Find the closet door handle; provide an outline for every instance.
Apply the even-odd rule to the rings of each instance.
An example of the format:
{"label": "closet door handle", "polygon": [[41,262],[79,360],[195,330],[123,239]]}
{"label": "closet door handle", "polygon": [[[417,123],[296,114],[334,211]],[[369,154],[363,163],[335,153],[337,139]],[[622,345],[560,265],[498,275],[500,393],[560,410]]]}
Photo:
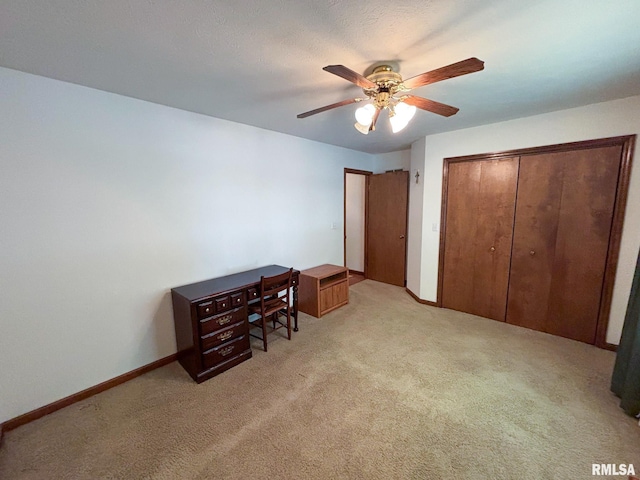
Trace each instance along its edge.
{"label": "closet door handle", "polygon": [[398,238],[403,239],[405,238],[405,235],[399,235],[401,236]]}

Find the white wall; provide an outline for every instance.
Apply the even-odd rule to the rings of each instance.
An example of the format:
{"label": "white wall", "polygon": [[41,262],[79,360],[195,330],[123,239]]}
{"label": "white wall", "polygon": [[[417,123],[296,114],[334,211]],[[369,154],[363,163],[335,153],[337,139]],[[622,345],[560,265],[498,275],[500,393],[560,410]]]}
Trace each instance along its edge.
{"label": "white wall", "polygon": [[[425,137],[425,153],[422,160],[412,163],[412,168],[424,169],[423,198],[416,194],[411,197],[410,209],[423,207],[422,218],[412,221],[421,223],[421,229],[412,224],[409,230],[409,245],[421,245],[419,258],[414,248],[409,253],[408,287],[424,300],[436,301],[440,233],[432,231],[432,223],[440,223],[443,158],[586,140],[640,133],[640,96],[628,98],[494,124]],[[607,338],[607,342],[618,345],[640,244],[640,188],[639,157],[637,147],[631,177],[618,266],[613,295]],[[424,147],[417,141],[412,148],[417,152]]]}
{"label": "white wall", "polygon": [[373,164],[373,173],[384,173],[385,171],[398,169],[409,170],[411,163],[411,149],[404,150],[382,154],[373,155],[374,159]]}
{"label": "white wall", "polygon": [[1,422],[176,352],[169,288],[272,263],[304,268],[323,263],[343,264],[343,228],[331,230],[331,224],[343,225],[343,167],[371,170],[374,156],[40,77],[0,68],[0,417]]}
{"label": "white wall", "polygon": [[[425,176],[424,171],[425,155],[425,139],[423,138],[412,144],[410,159],[409,198],[408,221],[407,248],[407,288],[415,295],[420,296],[421,275],[422,271],[421,269],[423,228],[425,182],[430,181]],[[416,173],[418,175],[416,184]]]}
{"label": "white wall", "polygon": [[345,226],[346,236],[346,265],[349,269],[364,272],[365,218],[365,199],[366,175],[347,173],[345,177],[345,216],[346,222]]}

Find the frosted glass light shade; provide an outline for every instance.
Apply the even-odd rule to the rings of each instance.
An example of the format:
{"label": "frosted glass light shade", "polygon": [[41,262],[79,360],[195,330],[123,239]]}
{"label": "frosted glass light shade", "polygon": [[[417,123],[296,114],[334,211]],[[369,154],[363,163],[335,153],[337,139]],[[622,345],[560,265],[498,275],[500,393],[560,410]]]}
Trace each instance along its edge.
{"label": "frosted glass light shade", "polygon": [[394,108],[395,114],[391,118],[390,116],[390,121],[393,133],[397,133],[406,127],[409,122],[414,116],[416,111],[416,107],[412,105],[409,105],[403,102],[399,102]]}
{"label": "frosted glass light shade", "polygon": [[361,133],[365,135],[367,135],[369,132],[369,125],[364,125],[358,122],[357,121],[354,125],[355,128]]}
{"label": "frosted glass light shade", "polygon": [[355,117],[358,123],[364,126],[369,126],[372,122],[373,117],[375,113],[376,109],[372,104],[367,104],[362,107],[358,108],[355,113]]}

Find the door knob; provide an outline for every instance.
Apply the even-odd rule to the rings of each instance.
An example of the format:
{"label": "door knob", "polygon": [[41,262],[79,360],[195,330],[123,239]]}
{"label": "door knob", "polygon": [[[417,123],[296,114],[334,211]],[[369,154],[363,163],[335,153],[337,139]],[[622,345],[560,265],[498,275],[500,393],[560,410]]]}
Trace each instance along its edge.
{"label": "door knob", "polygon": [[534,250],[530,250],[529,254],[532,256],[535,255],[535,251]]}
{"label": "door knob", "polygon": [[491,252],[494,252],[495,251],[495,247],[493,246],[491,246],[490,249]]}
{"label": "door knob", "polygon": [[400,235],[400,239],[404,239],[405,237],[405,235]]}

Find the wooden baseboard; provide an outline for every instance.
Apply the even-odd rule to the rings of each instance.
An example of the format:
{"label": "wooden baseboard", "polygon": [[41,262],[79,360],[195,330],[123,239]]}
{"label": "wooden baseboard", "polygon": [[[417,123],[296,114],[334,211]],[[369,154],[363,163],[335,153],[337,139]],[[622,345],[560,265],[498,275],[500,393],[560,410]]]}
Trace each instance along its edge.
{"label": "wooden baseboard", "polygon": [[175,353],[129,372],[91,387],[47,405],[31,411],[0,424],[0,438],[3,431],[8,431],[47,415],[68,406],[126,382],[132,379],[173,362],[177,359],[178,354]]}
{"label": "wooden baseboard", "polygon": [[349,273],[351,274],[351,273],[360,275],[364,276],[364,272],[358,271],[353,269],[349,269]]}
{"label": "wooden baseboard", "polygon": [[3,437],[4,431],[3,424],[0,424],[0,448],[2,447],[3,441]]}
{"label": "wooden baseboard", "polygon": [[[421,299],[406,286],[405,289],[413,299],[422,304],[438,307],[440,306],[437,303]],[[602,344],[596,344],[597,347],[612,351],[617,352],[618,345],[607,343]]]}
{"label": "wooden baseboard", "polygon": [[421,299],[407,287],[405,287],[405,289],[413,299],[422,304],[428,305],[431,306],[438,307],[438,303]]}

